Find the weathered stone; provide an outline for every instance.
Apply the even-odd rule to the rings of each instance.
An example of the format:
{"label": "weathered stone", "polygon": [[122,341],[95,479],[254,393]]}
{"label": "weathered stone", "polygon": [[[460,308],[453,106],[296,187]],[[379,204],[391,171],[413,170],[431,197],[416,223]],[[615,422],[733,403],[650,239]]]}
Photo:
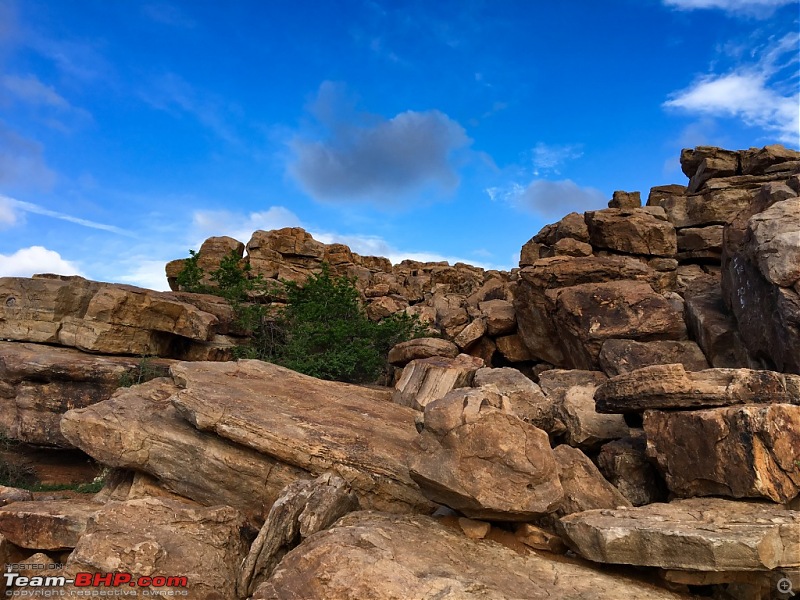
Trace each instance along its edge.
{"label": "weathered stone", "polygon": [[677,251],[676,233],[673,225],[667,221],[659,219],[643,209],[622,209],[611,208],[602,210],[585,212],[585,217],[592,247],[630,254],[662,256],[674,256]]}
{"label": "weathered stone", "polygon": [[517,334],[512,334],[506,336],[498,337],[495,341],[497,349],[500,353],[508,362],[513,363],[524,362],[533,360],[533,356],[525,345],[521,336]]}
{"label": "weathered stone", "polygon": [[583,215],[576,212],[573,212],[568,214],[556,223],[547,225],[540,230],[540,231],[532,240],[546,246],[552,246],[557,243],[560,239],[570,238],[587,243],[589,242],[589,235]]}
{"label": "weathered stone", "polygon": [[1,507],[14,502],[18,502],[33,501],[33,494],[28,490],[11,487],[0,485],[0,507]]}
{"label": "weathered stone", "polygon": [[0,534],[17,546],[37,550],[61,550],[73,548],[85,531],[88,519],[102,509],[103,505],[92,500],[69,499],[68,500],[34,501],[15,502],[0,508]]}
{"label": "weathered stone", "polygon": [[645,367],[611,378],[600,386],[595,394],[597,410],[604,413],[638,412],[648,409],[696,409],[754,403],[777,403],[800,404],[800,376],[769,371],[744,369],[708,369],[692,372],[686,370],[682,364],[665,364]]}
{"label": "weathered stone", "polygon": [[469,350],[486,332],[486,324],[484,319],[479,317],[472,320],[453,340],[456,346],[462,350]]}
{"label": "weathered stone", "polygon": [[782,167],[782,163],[800,160],[800,153],[794,150],[788,149],[781,145],[776,144],[766,146],[760,149],[751,149],[741,152],[741,159],[742,173],[746,175],[756,175],[767,172],[768,168],[773,166]]}
{"label": "weathered stone", "polygon": [[629,209],[641,207],[641,197],[640,192],[613,191],[612,199],[608,204],[608,208]]}
{"label": "weathered stone", "polygon": [[738,160],[738,153],[734,151],[726,150],[717,147],[709,146],[699,146],[692,149],[682,149],[680,156],[680,162],[683,173],[690,179],[694,177],[705,160],[709,159],[727,164],[726,171],[732,170],[735,174]]}
{"label": "weathered stone", "polygon": [[285,464],[249,448],[230,443],[215,435],[198,431],[178,415],[170,400],[180,389],[170,380],[162,379],[120,390],[108,400],[86,408],[67,412],[61,420],[61,431],[69,441],[103,464],[115,467],[143,471],[157,477],[168,489],[206,505],[228,504],[239,509],[259,525],[283,488],[297,479],[312,477],[306,470]]}
{"label": "weathered stone", "polygon": [[734,368],[755,367],[755,363],[750,358],[738,331],[736,320],[726,307],[719,287],[714,287],[702,292],[687,293],[685,297],[686,307],[686,321],[692,338],[696,340],[711,366],[717,368]]}
{"label": "weathered stone", "polygon": [[[0,533],[0,564],[5,566],[6,571],[10,571],[13,569],[8,565],[17,564],[23,560],[23,551],[9,541]],[[5,595],[7,589],[5,577],[0,580],[0,594]]]}
{"label": "weathered stone", "polygon": [[736,187],[723,187],[718,189],[711,189],[695,194],[691,194],[684,196],[670,196],[660,201],[660,205],[664,208],[670,221],[676,228],[697,227],[730,223],[743,211],[747,210],[753,202],[757,191],[752,189]]}
{"label": "weathered stone", "polygon": [[748,224],[752,236],[749,242],[752,249],[752,254],[761,272],[770,283],[783,287],[792,287],[800,278],[800,197],[780,201],[751,218]]}
{"label": "weathered stone", "polygon": [[631,503],[610,483],[605,479],[597,468],[587,456],[578,449],[567,445],[560,445],[555,448],[554,452],[560,480],[564,493],[563,499],[555,514],[560,517],[566,515],[593,509],[630,507]]}
{"label": "weathered stone", "polygon": [[647,206],[662,206],[664,201],[668,198],[674,196],[681,196],[685,195],[687,191],[687,187],[679,184],[667,184],[669,185],[655,186],[650,189],[647,202]]}
{"label": "weathered stone", "polygon": [[519,523],[515,529],[515,536],[519,541],[527,546],[538,550],[542,550],[558,554],[562,554],[566,552],[567,546],[560,537],[548,531],[529,523]]}
{"label": "weathered stone", "polygon": [[488,334],[492,336],[497,336],[509,333],[516,327],[516,318],[513,304],[505,300],[489,300],[478,304],[485,321]]}
{"label": "weathered stone", "polygon": [[399,296],[382,296],[371,300],[366,307],[367,316],[374,321],[379,321],[403,310],[408,307],[408,302],[403,298]]}
{"label": "weathered stone", "polygon": [[425,408],[425,428],[415,441],[409,460],[409,472],[428,498],[456,510],[469,517],[480,519],[525,520],[548,513],[555,509],[563,495],[547,434],[513,415],[496,392],[475,389],[462,392],[455,391]]}
{"label": "weathered stone", "polygon": [[72,447],[61,434],[59,424],[61,417],[67,410],[84,407],[109,398],[116,389],[126,382],[132,383],[140,376],[165,375],[168,371],[170,361],[163,359],[140,359],[120,357],[102,357],[83,353],[73,349],[55,347],[39,344],[0,342],[0,380],[3,390],[0,394],[0,433],[6,438],[27,443],[65,447]]}
{"label": "weathered stone", "polygon": [[[93,516],[83,535],[65,564],[64,574],[73,578],[77,572],[100,573],[123,572],[131,574],[133,582],[144,575],[150,577],[158,575],[186,577],[185,585],[148,586],[140,588],[154,595],[180,595],[188,591],[189,597],[199,600],[239,600],[236,591],[236,578],[239,567],[247,552],[247,545],[243,534],[246,530],[246,521],[239,512],[227,505],[207,508],[160,498],[144,498],[125,502],[110,502],[100,511]],[[74,593],[84,588],[69,586],[65,591]]]}
{"label": "weathered stone", "polygon": [[621,339],[611,339],[604,342],[599,357],[599,365],[606,374],[611,377],[633,371],[649,365],[680,363],[689,371],[698,371],[710,367],[700,347],[694,342],[685,340],[681,341],[673,341],[669,340],[661,341],[643,342]]}
{"label": "weathered stone", "polygon": [[714,156],[705,156],[700,162],[693,176],[691,176],[688,191],[690,193],[703,189],[707,181],[723,177],[728,177],[736,175],[739,170],[739,160],[738,153],[726,151],[720,151]]}
{"label": "weathered stone", "polygon": [[[570,238],[562,238],[555,243],[551,248],[552,256],[573,256],[577,257],[584,256],[591,256],[593,252],[591,244]],[[549,251],[547,255],[551,255]]]}
{"label": "weathered stone", "polygon": [[682,296],[686,298],[690,295],[694,295],[706,292],[715,288],[719,289],[720,281],[720,267],[716,265],[680,264],[676,270],[676,282],[674,290]]}
{"label": "weathered stone", "polygon": [[521,554],[500,544],[471,540],[457,530],[450,529],[428,517],[417,515],[400,517],[378,513],[358,512],[346,516],[333,528],[311,537],[284,558],[271,578],[255,592],[253,600],[300,597],[306,600],[373,598],[437,598],[443,600],[522,598],[537,600],[548,598],[569,598],[573,600],[617,600],[628,597],[643,600],[678,600],[686,597],[624,576],[609,574],[571,560],[553,561],[535,553]]}
{"label": "weathered stone", "polygon": [[553,421],[552,428],[546,430],[553,435],[564,435],[567,430],[565,423],[561,420],[563,411],[562,406],[569,391],[576,387],[595,389],[608,378],[600,371],[565,370],[550,368],[538,373],[539,385],[552,406]]}
{"label": "weathered stone", "polygon": [[487,522],[461,517],[457,519],[459,526],[467,537],[474,540],[483,539],[488,535],[491,529],[491,524]]}
{"label": "weathered stone", "polygon": [[399,381],[396,385],[392,399],[394,403],[420,410],[432,401],[442,397],[452,389],[462,387],[469,387],[477,370],[484,366],[483,360],[463,354],[455,358],[435,357],[415,360],[407,364]]}
{"label": "weathered stone", "polygon": [[[345,479],[359,497],[361,507],[385,510],[427,510],[430,506],[410,477],[405,462],[405,456],[416,435],[413,410],[388,401],[389,392],[336,382],[319,380],[272,364],[254,360],[244,360],[234,363],[180,363],[172,367],[173,378],[181,389],[171,400],[182,416],[201,431],[208,431],[294,467],[318,475],[330,470]],[[457,359],[422,359],[426,361]]]}
{"label": "weathered stone", "polygon": [[647,451],[649,456],[655,459],[671,491],[680,496],[695,496],[718,495],[739,498],[766,498],[783,503],[788,502],[800,493],[800,467],[797,463],[797,449],[800,445],[800,406],[785,404],[752,404],[723,408],[677,412],[647,411],[644,415],[644,428],[647,435]]}
{"label": "weathered stone", "polygon": [[722,251],[723,225],[712,225],[705,227],[695,227],[679,229],[677,232],[677,238],[678,260],[684,260],[710,259],[718,262],[721,258]]}
{"label": "weathered stone", "polygon": [[482,365],[494,365],[494,361],[497,351],[497,347],[496,343],[491,337],[483,336],[474,344],[470,348],[467,353],[471,356],[480,360]]}
{"label": "weathered stone", "polygon": [[389,363],[395,366],[403,366],[413,360],[435,357],[455,358],[458,354],[458,347],[452,342],[438,338],[416,338],[396,345],[389,351],[388,358]]}
{"label": "weathered stone", "polygon": [[249,597],[259,585],[267,580],[285,554],[309,536],[330,527],[341,516],[358,508],[358,501],[342,478],[330,474],[325,474],[313,480],[301,480],[287,486],[273,505],[267,518],[242,565],[237,580],[238,597]]}
{"label": "weathered stone", "polygon": [[204,273],[202,283],[206,285],[214,284],[210,276],[213,272],[219,268],[222,261],[232,255],[241,260],[243,256],[245,247],[244,243],[227,236],[220,236],[206,239],[202,244],[197,254],[197,265]]}
{"label": "weathered stone", "polygon": [[549,432],[553,429],[553,402],[545,396],[537,384],[516,369],[507,368],[482,368],[476,371],[473,384],[477,387],[489,385],[494,385],[499,393],[507,397],[515,414],[524,420],[539,428]]}
{"label": "weathered stone", "polygon": [[616,439],[629,435],[629,430],[622,415],[600,414],[595,407],[595,384],[569,386],[565,391],[562,400],[554,405],[556,420],[564,424],[566,429],[564,439],[569,445],[588,450],[595,449],[608,440]]}
{"label": "weathered stone", "polygon": [[646,440],[643,434],[608,442],[603,445],[596,459],[598,468],[605,478],[621,492],[634,506],[638,506],[665,501],[667,497],[666,485],[646,455]]}
{"label": "weathered stone", "polygon": [[763,571],[800,564],[800,513],[767,503],[746,503],[713,498],[694,498],[621,510],[595,510],[565,516],[560,522],[569,544],[579,554],[596,562],[650,566],[697,571]]}

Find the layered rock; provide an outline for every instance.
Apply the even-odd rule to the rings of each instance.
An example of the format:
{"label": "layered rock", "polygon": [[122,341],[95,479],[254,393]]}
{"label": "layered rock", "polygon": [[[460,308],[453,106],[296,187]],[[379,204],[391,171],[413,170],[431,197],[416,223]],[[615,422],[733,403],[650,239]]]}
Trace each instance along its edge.
{"label": "layered rock", "polygon": [[427,404],[444,396],[450,391],[456,388],[471,386],[474,377],[477,370],[484,366],[484,360],[463,354],[453,358],[435,357],[415,360],[406,365],[399,380],[396,385],[392,400],[396,404],[410,407],[417,410],[423,410]]}
{"label": "layered rock", "polygon": [[554,515],[562,516],[599,508],[611,509],[628,507],[632,505],[625,496],[607,480],[603,476],[598,469],[586,455],[578,449],[567,445],[561,445],[554,448],[554,453],[558,467],[559,479],[564,492],[564,498]]}
{"label": "layered rock", "polygon": [[667,495],[666,485],[646,455],[646,440],[642,431],[638,430],[635,435],[606,443],[602,446],[596,460],[598,468],[605,478],[613,485],[635,506],[640,506],[666,500]]}
{"label": "layered rock", "polygon": [[71,500],[54,500],[45,502],[33,501],[15,502],[0,508],[0,534],[19,547],[38,550],[62,550],[74,548],[85,531],[90,518],[103,508],[103,504],[90,500]]}
{"label": "layered rock", "polygon": [[686,370],[695,371],[707,369],[709,365],[700,347],[694,341],[666,341],[638,342],[631,340],[610,339],[603,343],[599,357],[600,368],[611,377],[633,371],[646,366],[679,363],[683,365]]}

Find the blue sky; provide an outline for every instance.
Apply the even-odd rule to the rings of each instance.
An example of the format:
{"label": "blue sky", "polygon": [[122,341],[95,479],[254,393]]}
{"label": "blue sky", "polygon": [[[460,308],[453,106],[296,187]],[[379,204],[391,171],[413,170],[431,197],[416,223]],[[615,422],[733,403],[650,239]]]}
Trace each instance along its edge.
{"label": "blue sky", "polygon": [[463,261],[491,268],[515,267],[521,245],[542,227],[569,212],[603,208],[615,189],[648,191],[652,185],[686,182],[678,166],[679,149],[704,144],[741,148],[776,143],[798,148],[800,3],[796,0],[653,0],[495,1],[261,0],[256,1],[0,0],[0,276],[52,271],[164,289],[163,263],[184,256],[211,235],[231,235],[246,243],[253,230],[302,225],[321,241],[348,243],[356,252],[404,259]]}

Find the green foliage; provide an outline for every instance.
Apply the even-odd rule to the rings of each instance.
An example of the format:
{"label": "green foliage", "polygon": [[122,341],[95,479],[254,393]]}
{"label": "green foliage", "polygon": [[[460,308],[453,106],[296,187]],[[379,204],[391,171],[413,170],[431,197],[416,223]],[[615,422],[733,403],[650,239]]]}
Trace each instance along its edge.
{"label": "green foliage", "polygon": [[[255,358],[275,363],[318,378],[351,382],[374,382],[387,367],[386,357],[392,346],[399,342],[424,335],[424,327],[417,317],[404,314],[393,315],[379,322],[372,322],[364,311],[354,279],[332,276],[328,265],[323,263],[322,273],[312,275],[302,284],[282,280],[280,289],[272,289],[261,276],[253,277],[249,272],[249,265],[242,266],[235,253],[231,253],[209,277],[215,286],[201,285],[204,273],[197,263],[197,254],[193,252],[178,277],[178,283],[183,290],[217,294],[229,300],[236,313],[239,326],[250,334],[249,344],[236,349],[238,358]],[[277,310],[247,300],[258,294],[283,296],[288,302],[284,309]]]}
{"label": "green foliage", "polygon": [[153,363],[151,356],[142,356],[136,366],[131,370],[126,372],[120,377],[118,387],[129,387],[143,383],[150,380],[168,375],[168,369]]}

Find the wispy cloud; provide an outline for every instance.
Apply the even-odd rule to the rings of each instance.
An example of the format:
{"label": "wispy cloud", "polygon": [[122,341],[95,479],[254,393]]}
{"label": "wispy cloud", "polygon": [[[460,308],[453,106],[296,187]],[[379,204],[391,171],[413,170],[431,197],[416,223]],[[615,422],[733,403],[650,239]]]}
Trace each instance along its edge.
{"label": "wispy cloud", "polygon": [[76,224],[86,227],[105,231],[129,237],[136,237],[133,233],[115,226],[100,223],[51,210],[29,202],[17,200],[6,196],[0,195],[0,210],[5,213],[11,213],[16,222],[19,218],[17,213],[22,212],[30,213],[57,219]]}
{"label": "wispy cloud", "polygon": [[718,9],[731,13],[764,18],[771,16],[777,8],[796,3],[796,0],[663,0],[665,5],[681,10],[714,9]]}
{"label": "wispy cloud", "polygon": [[453,161],[453,153],[471,143],[462,126],[437,110],[403,112],[389,119],[356,111],[347,100],[342,86],[331,82],[324,82],[310,111],[325,130],[318,140],[297,136],[289,143],[294,155],[288,166],[288,172],[310,196],[318,200],[335,201],[367,201],[398,205],[410,195],[431,187],[439,191],[451,191],[459,185],[459,176]]}
{"label": "wispy cloud", "polygon": [[68,101],[58,94],[52,86],[48,86],[42,83],[35,75],[30,74],[25,76],[13,75],[5,75],[0,78],[0,85],[5,92],[28,104],[48,106],[60,109],[70,109],[71,107]]}
{"label": "wispy cloud", "polygon": [[219,210],[196,210],[192,216],[192,236],[198,245],[207,238],[213,236],[229,236],[244,243],[248,242],[254,231],[277,229],[288,227],[301,226],[301,220],[290,210],[281,206],[273,206],[265,211],[255,212],[244,214]]}
{"label": "wispy cloud", "polygon": [[44,147],[38,142],[22,136],[0,121],[0,184],[43,190],[48,190],[53,186],[56,180],[56,173],[47,166],[44,156]]}
{"label": "wispy cloud", "polygon": [[493,187],[485,190],[492,201],[500,201],[505,202],[517,208],[525,210],[547,219],[558,219],[570,212],[583,212],[588,210],[604,208],[607,204],[607,199],[601,191],[591,187],[583,187],[568,179],[556,181],[537,179],[525,186],[515,183],[505,187]]}
{"label": "wispy cloud", "polygon": [[534,175],[538,176],[543,173],[551,172],[556,174],[560,174],[560,168],[566,163],[581,157],[583,153],[581,145],[577,144],[557,145],[549,145],[539,141],[534,147],[532,151],[532,162],[534,169]]}
{"label": "wispy cloud", "polygon": [[756,61],[738,65],[726,73],[701,75],[688,88],[675,92],[664,104],[665,108],[677,109],[700,116],[739,118],[747,125],[763,129],[767,134],[777,136],[779,141],[796,146],[800,140],[800,96],[797,66],[800,61],[797,51],[800,35],[793,32],[753,53],[760,58]]}
{"label": "wispy cloud", "polygon": [[73,262],[63,259],[59,253],[41,246],[32,246],[27,248],[20,249],[9,255],[0,254],[0,277],[28,277],[37,273],[55,273],[63,275],[83,275],[79,267]]}

